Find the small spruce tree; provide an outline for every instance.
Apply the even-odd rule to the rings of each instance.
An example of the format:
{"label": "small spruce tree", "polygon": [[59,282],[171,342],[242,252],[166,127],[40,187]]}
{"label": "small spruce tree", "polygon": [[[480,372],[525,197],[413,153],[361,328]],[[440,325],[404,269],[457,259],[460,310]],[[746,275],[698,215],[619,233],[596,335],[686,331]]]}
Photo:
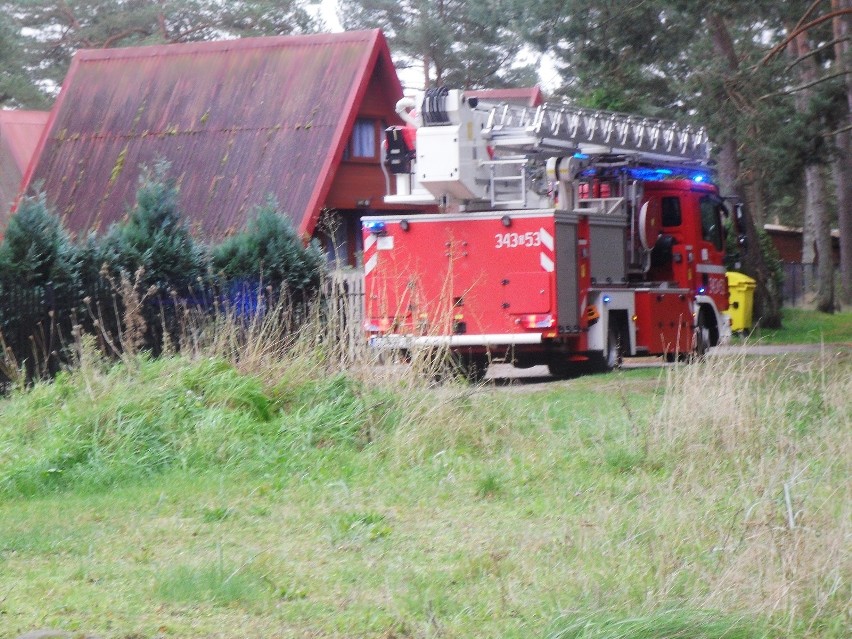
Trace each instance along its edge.
{"label": "small spruce tree", "polygon": [[10,218],[0,249],[0,331],[5,349],[0,355],[0,380],[7,378],[12,379],[18,371],[18,362],[22,362],[26,379],[55,373],[62,364],[62,346],[70,336],[73,312],[81,304],[79,258],[75,247],[59,218],[49,211],[44,194],[23,199],[16,213]]}
{"label": "small spruce tree", "polygon": [[322,252],[314,242],[305,246],[294,229],[288,217],[280,212],[276,201],[271,195],[264,205],[257,208],[243,231],[227,239],[213,250],[213,264],[216,271],[228,279],[255,282],[278,289],[284,287],[294,299],[303,299],[318,288],[325,262]]}
{"label": "small spruce tree", "polygon": [[80,267],[78,251],[59,218],[50,211],[43,193],[22,199],[17,211],[10,219],[0,249],[0,281],[7,287],[14,287],[51,289],[56,295],[72,296],[80,290]]}
{"label": "small spruce tree", "polygon": [[152,286],[164,293],[174,288],[180,295],[186,293],[205,272],[204,252],[192,237],[186,224],[181,220],[178,204],[178,190],[175,180],[167,176],[171,163],[159,160],[152,168],[144,167],[140,179],[136,204],[125,221],[112,227],[104,240],[101,255],[114,277],[123,273],[132,277],[142,268],[141,279],[136,284],[140,287],[146,289]]}

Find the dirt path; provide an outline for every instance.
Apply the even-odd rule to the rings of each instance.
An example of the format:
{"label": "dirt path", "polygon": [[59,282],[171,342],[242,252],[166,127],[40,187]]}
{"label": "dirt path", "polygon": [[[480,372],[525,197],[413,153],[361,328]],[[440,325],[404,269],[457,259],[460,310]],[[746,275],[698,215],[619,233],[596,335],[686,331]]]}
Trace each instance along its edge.
{"label": "dirt path", "polygon": [[[737,356],[775,356],[791,354],[814,353],[825,352],[829,354],[844,352],[852,352],[852,344],[846,343],[832,343],[828,344],[759,345],[732,345],[715,347],[710,349],[708,356],[714,357]],[[505,380],[514,380],[526,384],[544,383],[557,381],[550,376],[547,366],[537,366],[525,369],[519,369],[507,364],[494,364],[490,368],[485,378],[496,381]],[[623,369],[652,368],[661,368],[675,365],[666,362],[660,357],[637,357],[625,359]]]}

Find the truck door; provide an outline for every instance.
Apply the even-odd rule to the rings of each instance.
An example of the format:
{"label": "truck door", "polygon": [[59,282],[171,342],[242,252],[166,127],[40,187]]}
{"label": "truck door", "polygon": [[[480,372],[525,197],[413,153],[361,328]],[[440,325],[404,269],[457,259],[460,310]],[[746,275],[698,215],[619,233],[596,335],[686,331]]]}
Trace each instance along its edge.
{"label": "truck door", "polygon": [[727,308],[728,304],[727,288],[724,263],[724,249],[725,241],[722,221],[723,205],[721,199],[714,194],[701,194],[699,198],[699,208],[701,229],[700,238],[697,243],[698,248],[696,255],[697,293],[712,297],[718,309],[723,310]]}

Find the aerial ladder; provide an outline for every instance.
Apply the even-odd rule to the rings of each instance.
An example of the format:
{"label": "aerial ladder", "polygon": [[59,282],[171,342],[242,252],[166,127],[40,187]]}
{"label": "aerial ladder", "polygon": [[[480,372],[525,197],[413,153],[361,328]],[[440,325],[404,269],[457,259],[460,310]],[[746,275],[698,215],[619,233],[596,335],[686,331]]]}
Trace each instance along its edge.
{"label": "aerial ladder", "polygon": [[[390,203],[436,203],[451,207],[448,198],[454,198],[461,210],[543,206],[548,203],[531,196],[531,191],[541,196],[551,193],[559,160],[564,158],[630,166],[692,176],[709,173],[709,140],[705,128],[668,120],[579,107],[568,104],[544,104],[533,108],[510,104],[495,104],[464,97],[461,92],[439,88],[427,92],[419,111],[410,112],[411,100],[402,100],[398,109],[409,123],[408,127],[391,127],[388,131],[387,159],[391,170],[397,177],[396,192],[385,199]],[[590,163],[572,162],[573,169]]]}

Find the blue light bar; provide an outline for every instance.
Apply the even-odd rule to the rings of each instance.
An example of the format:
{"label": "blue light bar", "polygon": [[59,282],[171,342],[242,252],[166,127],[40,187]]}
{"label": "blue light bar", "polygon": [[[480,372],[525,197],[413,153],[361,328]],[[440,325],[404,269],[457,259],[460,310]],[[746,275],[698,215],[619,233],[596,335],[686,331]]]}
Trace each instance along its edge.
{"label": "blue light bar", "polygon": [[686,169],[681,170],[664,167],[634,167],[627,170],[629,175],[635,179],[646,181],[662,181],[668,179],[689,179],[697,183],[711,182],[711,176],[705,172]]}
{"label": "blue light bar", "polygon": [[603,302],[604,304],[608,304],[611,300],[610,296],[608,295],[604,295],[603,298]]}
{"label": "blue light bar", "polygon": [[386,233],[386,223],[383,221],[373,221],[364,223],[364,228],[371,233],[377,235],[381,235]]}

